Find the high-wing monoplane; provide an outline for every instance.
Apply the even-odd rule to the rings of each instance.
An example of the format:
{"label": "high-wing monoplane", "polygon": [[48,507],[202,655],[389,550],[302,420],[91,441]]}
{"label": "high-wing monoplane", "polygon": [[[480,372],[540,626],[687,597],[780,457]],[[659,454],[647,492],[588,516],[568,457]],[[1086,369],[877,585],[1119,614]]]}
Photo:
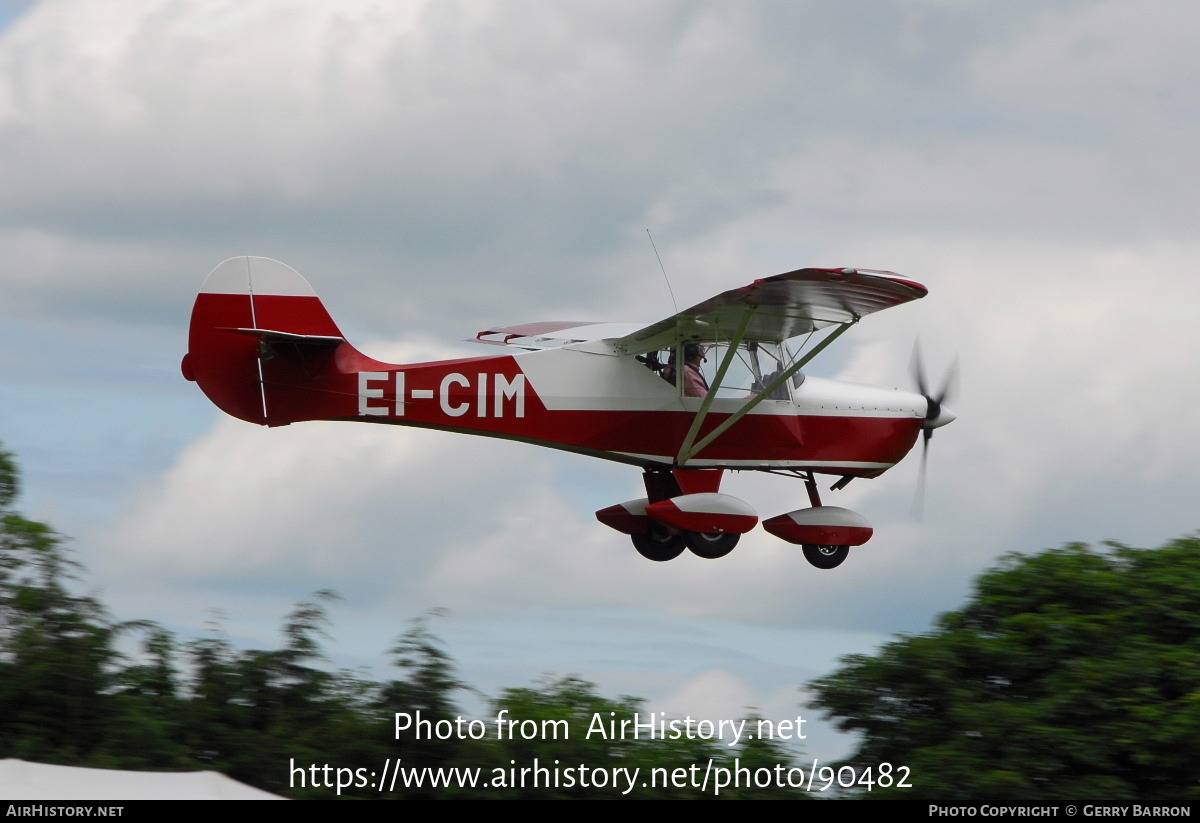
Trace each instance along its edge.
{"label": "high-wing monoplane", "polygon": [[309,284],[289,266],[263,257],[234,257],[209,274],[194,305],[183,371],[224,412],[251,423],[276,427],[306,420],[342,420],[424,427],[516,440],[633,465],[642,469],[646,496],[596,511],[599,522],[629,535],[638,552],[655,562],[673,559],[686,549],[703,558],[724,557],[760,519],[748,503],[719,491],[725,470],[772,472],[803,480],[810,505],[762,521],[765,531],[802,547],[805,557],[818,568],[833,568],[873,534],[867,519],[854,511],[821,503],[816,475],[834,475],[833,491],[858,478],[874,478],[899,462],[922,436],[955,418],[943,404],[945,392],[930,393],[918,368],[918,392],[876,388],[805,375],[802,367],[865,315],[926,296],[922,284],[890,272],[854,269],[806,268],[754,281],[649,325],[552,321],[486,329],[474,339],[500,349],[484,356],[404,365],[387,364],[365,356],[348,343]]}

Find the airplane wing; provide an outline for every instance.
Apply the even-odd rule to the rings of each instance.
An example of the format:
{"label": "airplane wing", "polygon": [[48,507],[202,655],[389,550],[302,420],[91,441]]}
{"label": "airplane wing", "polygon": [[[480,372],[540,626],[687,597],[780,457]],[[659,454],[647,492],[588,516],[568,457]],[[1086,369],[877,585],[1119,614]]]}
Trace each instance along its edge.
{"label": "airplane wing", "polygon": [[642,324],[571,321],[541,321],[521,325],[492,328],[482,331],[468,341],[493,345],[501,345],[530,350],[553,348],[596,340],[620,338],[639,328]]}
{"label": "airplane wing", "polygon": [[923,285],[892,272],[860,269],[806,268],[758,280],[747,286],[727,291],[675,315],[626,335],[615,342],[628,353],[672,346],[680,340],[718,340],[731,338],[745,320],[747,311],[754,311],[741,339],[763,341],[781,341],[828,326],[855,322],[864,315],[924,297],[928,291]]}

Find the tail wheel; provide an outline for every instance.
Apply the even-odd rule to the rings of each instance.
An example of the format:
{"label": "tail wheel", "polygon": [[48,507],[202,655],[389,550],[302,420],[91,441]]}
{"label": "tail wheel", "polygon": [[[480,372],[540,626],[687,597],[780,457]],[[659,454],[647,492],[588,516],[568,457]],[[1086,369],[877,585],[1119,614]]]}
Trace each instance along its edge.
{"label": "tail wheel", "polygon": [[820,569],[832,569],[842,564],[849,554],[849,546],[806,544],[802,548],[805,557],[810,564]]}
{"label": "tail wheel", "polygon": [[631,539],[635,548],[643,557],[656,562],[665,562],[676,558],[688,547],[682,534],[672,534],[664,529],[653,527],[645,534],[630,534]]}
{"label": "tail wheel", "polygon": [[717,559],[728,555],[736,546],[741,536],[737,533],[712,533],[684,532],[684,539],[691,552],[699,557],[707,559]]}

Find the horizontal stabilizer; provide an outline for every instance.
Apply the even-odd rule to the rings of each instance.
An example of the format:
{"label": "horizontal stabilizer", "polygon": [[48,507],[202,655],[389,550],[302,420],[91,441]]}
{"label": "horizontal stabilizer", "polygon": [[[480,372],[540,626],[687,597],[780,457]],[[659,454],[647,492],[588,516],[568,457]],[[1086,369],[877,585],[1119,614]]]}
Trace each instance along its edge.
{"label": "horizontal stabilizer", "polygon": [[310,335],[263,329],[245,328],[228,329],[227,331],[259,337],[259,355],[264,362],[279,358],[292,363],[301,368],[309,377],[313,377],[328,364],[338,346],[345,342],[344,337],[329,335]]}
{"label": "horizontal stabilizer", "polygon": [[273,342],[283,342],[320,347],[335,346],[345,341],[344,337],[328,335],[306,335],[274,330],[245,328],[234,328],[225,330],[256,336],[266,341]]}

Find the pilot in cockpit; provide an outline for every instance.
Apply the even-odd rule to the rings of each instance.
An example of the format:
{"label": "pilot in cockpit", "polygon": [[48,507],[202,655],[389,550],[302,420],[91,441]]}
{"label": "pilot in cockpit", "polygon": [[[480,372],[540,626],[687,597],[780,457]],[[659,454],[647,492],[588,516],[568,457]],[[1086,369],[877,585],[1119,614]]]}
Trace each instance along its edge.
{"label": "pilot in cockpit", "polygon": [[709,386],[700,369],[701,364],[705,359],[706,348],[698,342],[687,342],[684,347],[684,381],[683,392],[686,397],[706,397],[709,391]]}

